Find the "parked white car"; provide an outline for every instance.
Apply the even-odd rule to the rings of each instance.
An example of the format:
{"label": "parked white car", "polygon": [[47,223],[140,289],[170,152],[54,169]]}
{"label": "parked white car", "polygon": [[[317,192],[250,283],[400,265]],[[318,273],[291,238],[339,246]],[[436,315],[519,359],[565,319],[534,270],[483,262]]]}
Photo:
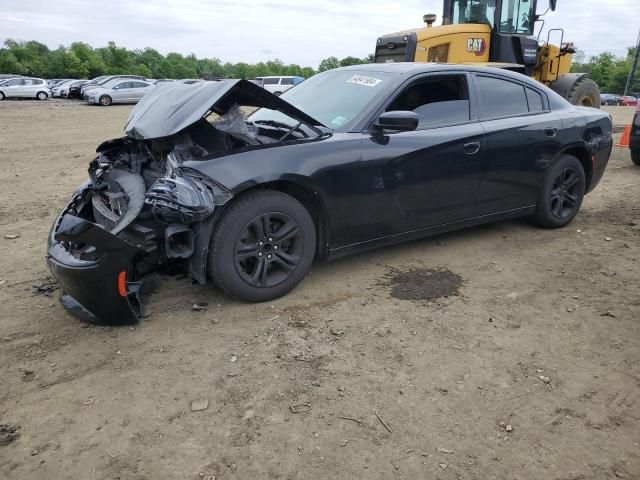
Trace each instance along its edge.
{"label": "parked white car", "polygon": [[264,77],[257,77],[256,79],[257,81],[261,80],[261,86],[272,93],[279,95],[283,93],[294,86],[304,81],[304,78],[297,76],[266,76]]}
{"label": "parked white car", "polygon": [[125,79],[116,81],[110,82],[102,86],[89,90],[85,92],[85,99],[88,104],[98,104],[103,106],[107,106],[116,103],[136,103],[151,89],[156,86],[145,81],[135,80],[129,80]]}
{"label": "parked white car", "polygon": [[45,100],[52,94],[45,80],[43,79],[27,77],[21,77],[19,78],[14,78],[4,82],[0,86],[0,100],[4,100],[6,98],[35,98],[39,100]]}

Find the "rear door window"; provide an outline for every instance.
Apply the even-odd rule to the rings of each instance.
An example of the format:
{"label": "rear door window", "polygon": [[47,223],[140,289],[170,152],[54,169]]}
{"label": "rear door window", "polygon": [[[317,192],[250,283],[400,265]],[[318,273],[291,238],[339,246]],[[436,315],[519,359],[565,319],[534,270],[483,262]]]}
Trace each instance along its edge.
{"label": "rear door window", "polygon": [[526,90],[526,94],[530,113],[531,112],[539,112],[544,111],[544,104],[543,99],[541,94],[536,91],[532,89],[527,87]]}
{"label": "rear door window", "polygon": [[487,119],[518,115],[529,114],[529,108],[524,86],[504,79],[477,75],[474,79],[478,96],[481,119]]}

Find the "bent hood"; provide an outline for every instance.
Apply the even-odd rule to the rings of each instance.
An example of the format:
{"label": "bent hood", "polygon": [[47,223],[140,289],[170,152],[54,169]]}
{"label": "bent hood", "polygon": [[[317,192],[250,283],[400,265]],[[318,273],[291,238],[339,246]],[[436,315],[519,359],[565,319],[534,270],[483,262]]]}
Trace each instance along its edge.
{"label": "bent hood", "polygon": [[195,123],[212,111],[223,116],[233,105],[248,106],[277,110],[307,125],[325,127],[321,123],[279,97],[248,81],[235,79],[233,80],[209,81],[189,85],[170,82],[157,86],[146,94],[131,111],[125,129],[126,135],[141,140],[147,140],[176,134]]}

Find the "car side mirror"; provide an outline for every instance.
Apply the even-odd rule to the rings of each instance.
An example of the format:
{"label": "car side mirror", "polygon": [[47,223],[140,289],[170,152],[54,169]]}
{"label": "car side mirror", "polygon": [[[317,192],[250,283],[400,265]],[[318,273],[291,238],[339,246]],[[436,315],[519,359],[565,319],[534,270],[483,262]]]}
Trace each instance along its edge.
{"label": "car side mirror", "polygon": [[374,124],[374,128],[381,130],[406,131],[413,131],[418,127],[419,117],[415,112],[409,111],[389,111],[381,114],[378,119]]}

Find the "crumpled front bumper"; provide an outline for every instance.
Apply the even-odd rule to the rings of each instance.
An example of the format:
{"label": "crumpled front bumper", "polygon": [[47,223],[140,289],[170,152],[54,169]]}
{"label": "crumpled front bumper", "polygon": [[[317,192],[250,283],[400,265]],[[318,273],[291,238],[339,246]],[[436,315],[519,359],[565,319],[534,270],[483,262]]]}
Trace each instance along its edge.
{"label": "crumpled front bumper", "polygon": [[[49,237],[47,259],[49,269],[59,282],[61,294],[60,299],[61,304],[74,315],[83,321],[105,324],[130,324],[137,323],[143,315],[142,304],[140,297],[141,283],[133,281],[133,271],[135,257],[140,253],[139,248],[112,234],[98,225],[75,215],[72,208],[67,207],[56,220],[53,225]],[[95,253],[90,260],[76,258],[69,252],[69,245],[80,244],[95,247]]]}

